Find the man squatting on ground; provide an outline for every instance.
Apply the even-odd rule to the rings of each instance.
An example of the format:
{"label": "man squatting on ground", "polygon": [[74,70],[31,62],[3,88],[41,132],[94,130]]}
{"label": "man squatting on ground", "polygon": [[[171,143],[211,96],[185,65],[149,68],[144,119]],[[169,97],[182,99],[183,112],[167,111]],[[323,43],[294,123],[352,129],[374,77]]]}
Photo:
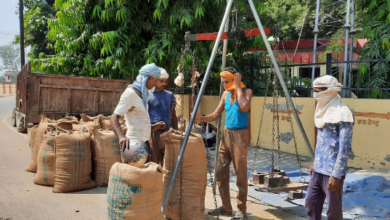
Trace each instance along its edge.
{"label": "man squatting on ground", "polygon": [[354,119],[351,111],[342,101],[338,93],[341,89],[342,85],[332,76],[327,75],[317,78],[313,83],[314,93],[314,97],[317,101],[315,113],[315,125],[318,129],[316,150],[314,164],[311,168],[309,174],[311,176],[306,198],[306,207],[307,215],[309,220],[320,220],[325,198],[327,198],[329,204],[327,212],[327,216],[329,220],[343,220],[342,205],[342,196],[344,179],[348,169],[347,163],[351,148]]}
{"label": "man squatting on ground", "polygon": [[223,134],[223,138],[220,145],[219,164],[216,172],[216,176],[222,201],[222,206],[217,209],[208,212],[209,215],[215,215],[219,214],[226,215],[231,215],[233,210],[231,205],[229,184],[230,180],[229,174],[231,161],[232,161],[237,175],[237,179],[236,183],[238,188],[237,199],[237,203],[238,211],[232,219],[237,219],[242,220],[247,219],[246,211],[247,193],[248,188],[247,179],[247,152],[249,144],[249,139],[248,122],[251,105],[252,91],[249,89],[245,89],[245,85],[241,81],[241,74],[237,72],[234,68],[229,67],[224,69],[220,74],[225,91],[217,108],[212,114],[204,116],[196,115],[196,122],[211,122],[217,120],[224,110],[226,110],[225,123],[225,128]]}
{"label": "man squatting on ground", "polygon": [[[110,121],[113,129],[119,140],[119,144],[122,152],[122,160],[128,157],[134,157],[133,153],[129,153],[131,143],[144,142],[149,153],[150,151],[149,140],[151,129],[149,116],[147,108],[148,90],[153,88],[156,84],[160,76],[160,69],[154,64],[147,64],[141,68],[135,82],[127,87],[121,96],[118,104],[112,115]],[[125,116],[126,124],[128,129],[126,134],[126,136],[121,128],[118,120],[120,116]]]}
{"label": "man squatting on ground", "polygon": [[161,73],[160,79],[157,82],[154,91],[149,94],[148,108],[151,125],[152,125],[150,137],[151,157],[151,161],[156,163],[162,166],[163,164],[165,149],[165,143],[161,140],[160,135],[165,132],[171,127],[176,130],[178,129],[178,122],[175,109],[176,101],[173,93],[164,89],[168,84],[169,75],[165,69],[161,68],[160,67]]}

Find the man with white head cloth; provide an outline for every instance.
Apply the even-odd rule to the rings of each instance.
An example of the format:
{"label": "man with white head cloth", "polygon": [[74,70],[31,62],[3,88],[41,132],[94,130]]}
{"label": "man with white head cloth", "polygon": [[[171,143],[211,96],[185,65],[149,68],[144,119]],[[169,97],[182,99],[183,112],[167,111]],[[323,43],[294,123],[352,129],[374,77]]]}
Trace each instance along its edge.
{"label": "man with white head cloth", "polygon": [[318,130],[314,164],[311,168],[309,173],[311,178],[306,198],[306,209],[309,220],[321,220],[323,205],[326,197],[328,201],[327,217],[331,220],[343,220],[342,205],[342,196],[344,179],[348,169],[347,163],[351,148],[354,119],[352,112],[342,101],[338,93],[341,89],[342,85],[332,76],[326,75],[316,79],[313,83],[314,97],[317,101],[314,120]]}
{"label": "man with white head cloth", "polygon": [[151,161],[161,165],[163,165],[163,162],[165,150],[165,143],[161,140],[160,135],[165,132],[171,127],[177,130],[178,128],[178,123],[175,109],[176,101],[173,93],[169,91],[165,90],[168,84],[169,76],[166,70],[160,67],[161,73],[160,79],[157,82],[154,91],[150,93],[150,97],[148,102],[149,106],[149,114],[151,126],[150,141],[151,145]]}
{"label": "man with white head cloth", "polygon": [[[118,138],[122,154],[121,155],[123,162],[138,166],[143,164],[148,158],[149,148],[149,142],[148,142],[151,129],[149,117],[147,109],[147,101],[149,97],[149,93],[148,90],[152,89],[156,84],[160,77],[161,71],[154,63],[145,65],[141,68],[135,82],[127,87],[121,96],[118,104],[111,117],[110,121],[114,131]],[[122,130],[118,120],[120,116],[124,116],[125,118],[127,129],[128,129],[126,135]]]}

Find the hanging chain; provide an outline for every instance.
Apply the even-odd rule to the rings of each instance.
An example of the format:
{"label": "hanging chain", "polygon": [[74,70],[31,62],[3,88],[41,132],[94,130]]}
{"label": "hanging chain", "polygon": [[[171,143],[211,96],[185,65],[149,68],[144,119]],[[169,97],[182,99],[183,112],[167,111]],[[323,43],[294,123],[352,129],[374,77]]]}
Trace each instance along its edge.
{"label": "hanging chain", "polygon": [[[183,145],[184,137],[184,133],[186,125],[184,118],[184,82],[181,88],[180,87],[181,94],[181,112],[179,118],[180,121],[182,126],[181,131],[181,138],[182,136],[181,142],[181,146]],[[182,218],[183,195],[183,188],[182,190],[183,182],[183,160],[181,160],[180,165],[180,184],[179,189],[180,187],[179,196],[179,219],[181,220]],[[183,68],[184,70],[184,59],[187,48],[186,49],[182,49],[181,62],[178,69],[179,73],[181,72],[184,73]],[[177,85],[176,87],[177,91],[175,92],[178,93],[179,88]]]}
{"label": "hanging chain", "polygon": [[276,136],[278,151],[278,156],[279,162],[278,160],[279,169],[281,169],[281,160],[280,143],[280,126],[279,109],[279,103],[278,99],[279,95],[278,88],[279,80],[277,76],[276,71],[275,72],[274,76],[275,80],[275,84],[276,98],[276,105],[277,103],[276,112],[276,121],[277,125]]}
{"label": "hanging chain", "polygon": [[[288,115],[288,119],[290,124],[292,135],[294,143],[295,153],[299,167],[300,177],[300,181],[306,182],[306,180],[302,175],[302,166],[300,160],[298,151],[296,138],[295,135],[294,126],[292,121],[289,102],[287,98],[286,94],[284,94],[286,102],[287,111]],[[278,46],[279,42],[276,36],[276,34],[274,38],[276,40],[274,48],[275,53],[276,52],[276,48],[278,48]],[[280,160],[280,154],[279,156],[279,162]]]}
{"label": "hanging chain", "polygon": [[[205,147],[206,149],[207,165],[208,172],[212,183],[214,182],[214,180],[212,170],[210,151],[207,141],[207,137],[206,136]],[[194,90],[195,86],[197,89],[196,91],[199,96],[200,87],[194,84],[196,78],[195,71],[196,73],[195,58],[194,53],[192,53],[193,64],[192,68],[193,74],[193,94],[192,94],[194,97],[195,89]],[[201,116],[201,121],[202,135],[203,133],[203,126],[205,125],[203,119],[203,115],[202,102],[200,101],[199,105]],[[218,207],[216,195],[216,189],[213,183],[212,185],[213,196],[215,207],[216,210]],[[217,215],[217,219],[219,219],[219,215]],[[207,128],[207,122],[206,124],[206,130]]]}
{"label": "hanging chain", "polygon": [[[181,107],[181,111],[178,119],[179,121],[182,125],[181,131],[184,132],[185,130],[184,112],[184,85],[183,83],[182,87],[176,86],[176,89],[175,93],[178,94],[180,93],[181,95]],[[186,51],[185,49],[182,49],[181,62],[179,65],[178,69],[178,73],[184,73],[183,68],[184,70],[184,59]]]}
{"label": "hanging chain", "polygon": [[[278,144],[278,148],[279,148],[280,143],[279,130],[279,122],[278,103],[278,78],[275,70],[270,73],[274,72],[274,78],[273,85],[274,83],[273,96],[273,113],[272,132],[272,141],[271,160],[271,170],[270,174],[272,179],[274,174],[273,172],[274,170],[274,159],[275,139],[275,124],[277,124],[277,136],[276,136]],[[278,46],[279,42],[275,33],[274,37],[275,41],[274,48],[274,55]],[[280,150],[278,149],[278,151],[280,155]],[[271,67],[272,69],[272,65],[271,63]],[[274,121],[276,120],[277,122]]]}
{"label": "hanging chain", "polygon": [[253,175],[254,171],[257,157],[257,153],[259,146],[260,148],[260,137],[263,121],[264,111],[265,113],[266,101],[268,92],[271,79],[271,72],[269,72],[267,82],[266,89],[264,97],[264,100],[262,112],[260,121],[259,130],[256,143],[256,147],[255,151],[254,158],[251,171]]}
{"label": "hanging chain", "polygon": [[301,180],[305,180],[303,182],[306,182],[306,180],[302,175],[302,167],[299,156],[298,152],[297,143],[295,135],[294,127],[291,116],[290,108],[288,100],[286,94],[285,96],[287,109],[290,125],[293,139],[294,143],[295,153],[299,167],[300,176],[300,181],[302,182]]}
{"label": "hanging chain", "polygon": [[[280,171],[281,169],[281,159],[280,142],[280,126],[279,109],[279,101],[278,103],[279,92],[278,88],[279,84],[279,79],[276,71],[274,71],[275,75],[275,88],[277,96],[276,95],[277,110],[276,114],[277,128],[277,140],[278,154],[279,164],[278,162],[279,168]],[[275,33],[275,44],[274,49],[275,53],[279,45],[279,41]]]}
{"label": "hanging chain", "polygon": [[275,76],[274,74],[274,78],[273,85],[274,83],[273,94],[273,114],[272,131],[272,141],[271,158],[271,178],[273,177],[274,163],[274,158],[275,140],[275,122],[278,105],[277,107],[278,102],[277,104],[276,99],[277,101],[276,97],[275,84]]}
{"label": "hanging chain", "polygon": [[235,4],[234,9],[233,11],[232,9],[231,15],[232,19],[231,20],[231,29],[232,31],[236,31],[237,30],[238,22],[238,9],[237,4]]}

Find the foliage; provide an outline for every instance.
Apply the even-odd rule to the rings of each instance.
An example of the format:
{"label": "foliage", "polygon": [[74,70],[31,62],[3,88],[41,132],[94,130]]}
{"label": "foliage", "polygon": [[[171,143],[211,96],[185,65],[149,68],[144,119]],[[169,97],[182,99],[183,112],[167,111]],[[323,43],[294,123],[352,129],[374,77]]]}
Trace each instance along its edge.
{"label": "foliage", "polygon": [[[49,20],[49,29],[48,38],[55,42],[54,47],[56,51],[56,56],[49,56],[42,54],[39,59],[33,61],[33,66],[41,71],[57,74],[64,74],[113,78],[125,78],[137,74],[139,68],[146,63],[153,62],[170,70],[174,70],[180,59],[180,49],[184,43],[183,37],[185,32],[189,30],[193,32],[203,31],[215,31],[216,24],[220,21],[222,8],[220,1],[169,1],[155,0],[145,1],[137,0],[133,1],[127,0],[90,0],[86,1],[70,0],[56,0],[55,5],[58,11],[55,19]],[[210,53],[210,43],[203,43],[202,47],[196,50],[198,58]]]}
{"label": "foliage", "polygon": [[[49,55],[54,54],[54,50],[48,46],[48,41],[46,37],[48,30],[48,20],[54,18],[55,14],[54,4],[54,0],[24,0],[24,7],[28,10],[24,12],[25,45],[25,47],[31,46],[31,49],[28,55],[30,59],[38,58],[40,53],[44,53]],[[15,38],[15,42],[18,43],[20,42],[20,37],[18,34]]]}
{"label": "foliage", "polygon": [[[186,31],[193,33],[217,32],[224,12],[225,1],[218,0],[210,1],[197,0],[193,1],[177,0],[173,1],[159,0],[141,1],[115,0],[90,0],[86,1],[68,0],[57,0],[55,4],[58,11],[55,19],[49,20],[49,28],[48,39],[55,42],[53,46],[56,51],[56,56],[49,56],[42,54],[39,59],[33,61],[33,67],[41,71],[50,73],[115,78],[124,78],[135,75],[140,67],[146,63],[155,63],[171,71],[175,71],[181,56],[181,48],[185,47],[183,37]],[[243,54],[249,47],[262,47],[262,37],[258,36],[234,42],[230,41],[229,46],[231,57],[237,63],[244,58]],[[191,47],[195,50],[197,70],[203,74],[208,64],[212,48],[214,42],[193,42]],[[239,10],[239,28],[244,29],[257,27],[252,14],[248,9],[247,1],[241,0],[236,1]],[[212,71],[210,83],[219,79],[217,73],[220,67],[221,59],[221,44]],[[301,14],[303,8],[293,1],[291,16]],[[265,17],[267,13],[265,5],[256,1],[255,6]],[[184,63],[187,71],[192,58],[186,54]],[[287,8],[274,6],[280,13]],[[297,31],[293,25],[286,34]],[[289,25],[302,18],[301,16],[290,21]],[[271,18],[275,20],[286,16],[282,15]]]}
{"label": "foliage", "polygon": [[2,65],[0,65],[0,71],[19,71],[20,69],[20,52],[19,47],[11,43],[7,45],[0,46],[0,58],[2,62]]}
{"label": "foliage", "polygon": [[[382,0],[361,0],[359,6],[365,10],[364,25],[363,23],[362,32],[369,41],[364,46],[364,47],[360,53],[360,60],[385,59],[390,59],[390,1]],[[359,67],[359,77],[357,77],[355,86],[359,88],[390,88],[390,62],[372,62],[370,63],[362,63]],[[390,94],[388,91],[374,90],[363,94],[365,98],[390,98]]]}

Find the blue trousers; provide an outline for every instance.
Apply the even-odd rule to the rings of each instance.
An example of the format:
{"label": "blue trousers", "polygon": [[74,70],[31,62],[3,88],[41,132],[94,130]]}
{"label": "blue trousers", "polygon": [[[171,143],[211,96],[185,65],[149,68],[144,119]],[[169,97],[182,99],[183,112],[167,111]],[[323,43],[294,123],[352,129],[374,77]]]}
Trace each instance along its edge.
{"label": "blue trousers", "polygon": [[328,207],[327,214],[328,220],[343,220],[342,205],[342,200],[343,186],[345,175],[341,180],[340,186],[339,190],[335,191],[328,191],[327,189],[328,183],[330,176],[324,175],[313,171],[310,181],[306,197],[306,201],[305,205],[307,214],[307,220],[321,220],[321,216],[325,199],[326,197],[328,202]]}

